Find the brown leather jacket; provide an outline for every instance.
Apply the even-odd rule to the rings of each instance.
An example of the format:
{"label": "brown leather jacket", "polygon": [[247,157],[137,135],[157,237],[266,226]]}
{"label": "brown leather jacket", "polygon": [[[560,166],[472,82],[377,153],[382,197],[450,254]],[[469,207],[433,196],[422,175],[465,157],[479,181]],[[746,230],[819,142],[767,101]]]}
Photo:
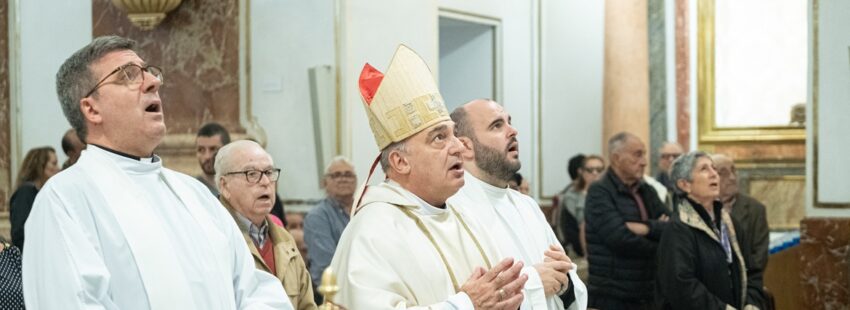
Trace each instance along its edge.
{"label": "brown leather jacket", "polygon": [[[267,219],[269,227],[269,240],[273,243],[274,249],[276,276],[281,282],[294,308],[300,310],[311,309],[309,310],[317,309],[314,299],[313,290],[309,273],[307,270],[306,265],[297,248],[293,237],[283,228],[276,225],[269,219]],[[236,218],[235,210],[230,206],[228,202],[221,198],[221,203],[226,207],[233,217],[242,232],[247,244],[254,259],[257,269],[263,270],[270,273],[269,268],[266,264],[254,243],[247,233],[247,228],[241,226]]]}

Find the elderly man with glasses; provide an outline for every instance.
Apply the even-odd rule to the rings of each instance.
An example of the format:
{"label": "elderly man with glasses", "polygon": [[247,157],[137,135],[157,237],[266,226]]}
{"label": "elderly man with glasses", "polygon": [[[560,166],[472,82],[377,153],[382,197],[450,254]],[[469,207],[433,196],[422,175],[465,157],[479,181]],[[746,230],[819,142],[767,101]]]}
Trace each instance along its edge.
{"label": "elderly man with glasses", "polygon": [[295,240],[286,230],[272,223],[269,214],[274,204],[276,184],[282,170],[274,167],[273,159],[258,143],[247,140],[239,140],[226,145],[219,150],[215,159],[216,183],[220,192],[221,203],[230,213],[244,236],[257,268],[276,276],[281,281],[295,309],[316,309],[310,278],[303,260],[298,251]]}
{"label": "elderly man with glasses", "polygon": [[[351,207],[353,203],[353,197],[357,182],[357,178],[353,166],[346,157],[338,156],[332,160],[325,170],[321,185],[326,191],[327,197],[321,200],[307,215],[304,226],[304,236],[309,254],[309,268],[315,290],[320,283],[322,272],[330,264],[343,231],[350,221]],[[317,295],[317,300],[322,297]]]}
{"label": "elderly man with glasses", "polygon": [[683,151],[682,146],[677,143],[667,141],[658,150],[658,172],[655,179],[666,187],[668,191],[674,191],[675,183],[671,180],[670,173],[673,161],[682,155]]}
{"label": "elderly man with glasses", "polygon": [[43,188],[36,199],[25,229],[27,254],[23,259],[23,283],[26,308],[35,309],[292,309],[280,282],[269,274],[256,270],[247,247],[233,220],[208,189],[194,178],[163,167],[161,159],[153,153],[166,134],[162,103],[158,92],[163,83],[162,70],[146,64],[135,52],[136,42],[125,38],[111,36],[97,38],[67,59],[57,72],[57,91],[64,114],[82,141],[89,144],[76,164],[53,177]]}

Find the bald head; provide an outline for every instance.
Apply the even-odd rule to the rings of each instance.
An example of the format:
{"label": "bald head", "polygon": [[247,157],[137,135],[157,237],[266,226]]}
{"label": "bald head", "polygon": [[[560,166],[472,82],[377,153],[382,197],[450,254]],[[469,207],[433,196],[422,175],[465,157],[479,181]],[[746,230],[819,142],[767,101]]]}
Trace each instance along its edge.
{"label": "bald head", "polygon": [[519,158],[519,146],[516,129],[511,125],[511,117],[499,103],[488,99],[475,99],[452,111],[451,117],[455,122],[456,134],[464,144],[463,156],[465,169],[481,180],[498,187],[505,187],[510,179],[522,167]]}
{"label": "bald head", "polygon": [[626,185],[630,185],[638,181],[642,178],[647,163],[646,158],[646,149],[644,143],[636,136],[627,132],[621,132],[611,137],[608,142],[608,146],[610,165],[611,171],[619,177]]}
{"label": "bald head", "polygon": [[476,139],[474,127],[472,123],[477,119],[475,111],[480,111],[485,107],[489,107],[493,105],[499,106],[498,104],[491,100],[487,99],[474,99],[455,109],[450,115],[455,124],[455,132],[458,137],[468,137],[474,141]]}
{"label": "bald head", "polygon": [[215,181],[218,183],[222,176],[227,173],[238,169],[248,161],[250,162],[252,157],[262,157],[267,158],[269,162],[273,162],[271,155],[266,152],[258,143],[248,140],[239,140],[228,144],[219,149],[216,156],[214,165],[216,173]]}
{"label": "bald head", "polygon": [[711,157],[715,165],[715,169],[720,177],[720,199],[725,202],[733,198],[738,194],[739,190],[737,179],[737,170],[733,159],[725,154],[713,154]]}
{"label": "bald head", "polygon": [[221,198],[229,207],[249,220],[255,225],[261,226],[274,205],[276,197],[275,189],[280,169],[275,168],[271,157],[257,142],[241,140],[226,145],[218,151],[215,162],[216,182],[221,194]]}
{"label": "bald head", "polygon": [[716,166],[723,165],[734,165],[734,160],[730,157],[724,154],[712,154],[711,157],[712,161],[714,162]]}
{"label": "bald head", "polygon": [[609,160],[615,154],[621,153],[629,142],[637,142],[642,143],[639,137],[635,135],[628,132],[620,132],[609,138],[608,142],[608,146]]}

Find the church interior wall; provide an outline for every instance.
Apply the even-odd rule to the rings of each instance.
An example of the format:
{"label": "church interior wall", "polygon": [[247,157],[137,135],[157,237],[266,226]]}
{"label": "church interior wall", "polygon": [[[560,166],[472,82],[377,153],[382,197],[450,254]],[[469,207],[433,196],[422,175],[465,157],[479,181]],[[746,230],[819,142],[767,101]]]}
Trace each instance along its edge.
{"label": "church interior wall", "polygon": [[[341,13],[339,35],[340,66],[341,70],[339,84],[342,121],[341,126],[342,154],[349,156],[355,166],[359,182],[363,182],[368,174],[370,166],[379,153],[370,129],[361,99],[357,81],[364,64],[369,63],[384,73],[398,44],[405,44],[418,53],[434,72],[437,68],[438,61],[437,32],[437,5],[431,1],[353,0],[339,2]],[[383,180],[383,173],[376,173],[373,180]],[[375,172],[381,172],[378,167]]]}
{"label": "church interior wall", "polygon": [[[50,146],[56,150],[59,162],[65,161],[60,142],[61,135],[70,127],[62,114],[55,90],[55,74],[62,61],[74,51],[91,40],[91,7],[88,2],[78,3],[54,0],[38,1],[4,1],[0,14],[3,24],[0,28],[0,39],[3,50],[0,54],[0,134],[0,196],[3,206],[0,210],[0,235],[7,236],[10,228],[8,218],[8,203],[21,161],[28,150],[35,147]],[[43,10],[45,5],[55,9]],[[45,25],[45,21],[51,21],[50,26]],[[56,33],[61,28],[61,34]]]}
{"label": "church interior wall", "polygon": [[[12,144],[12,160],[11,171],[17,172],[18,166],[28,150],[39,146],[51,146],[56,149],[59,162],[64,161],[66,157],[61,151],[60,138],[70,126],[62,113],[55,90],[55,75],[62,62],[75,51],[92,39],[92,8],[90,2],[74,2],[54,0],[44,1],[10,1],[10,8],[17,17],[10,25],[12,37],[10,38],[11,76],[10,87],[12,102]],[[51,21],[48,27],[44,21]],[[61,36],[56,30],[61,28]],[[44,7],[54,8],[49,10]]]}
{"label": "church interior wall", "polygon": [[[292,1],[268,1],[250,1],[250,45],[251,103],[253,114],[266,133],[267,139],[267,149],[274,157],[275,165],[283,171],[277,186],[282,199],[292,204],[321,197],[322,193],[319,188],[320,172],[325,165],[317,155],[315,123],[318,119],[313,115],[309,72],[310,68],[329,67],[332,72],[335,68],[334,22],[334,0]],[[322,106],[332,109],[335,105],[334,87],[323,89],[330,104]],[[336,146],[335,141],[328,141],[332,149]],[[331,131],[335,126],[324,126]],[[335,140],[334,135],[330,135],[330,140]],[[335,124],[335,116],[331,121]]]}
{"label": "church interior wall", "polygon": [[542,16],[542,83],[540,123],[541,145],[542,197],[552,196],[562,190],[570,181],[566,170],[567,160],[577,153],[592,154],[601,154],[605,138],[602,132],[603,117],[602,113],[604,50],[604,2],[592,1],[543,1]]}

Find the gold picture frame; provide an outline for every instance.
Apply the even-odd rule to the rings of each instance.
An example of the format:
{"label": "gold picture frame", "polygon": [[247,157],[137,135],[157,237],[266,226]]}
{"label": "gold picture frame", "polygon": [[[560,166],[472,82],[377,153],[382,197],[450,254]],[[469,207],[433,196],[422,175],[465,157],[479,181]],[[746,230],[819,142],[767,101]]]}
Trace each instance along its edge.
{"label": "gold picture frame", "polygon": [[806,137],[805,128],[799,127],[772,126],[734,127],[718,127],[715,117],[715,0],[698,0],[697,15],[697,70],[698,140],[699,144],[747,143],[758,142],[804,142]]}

